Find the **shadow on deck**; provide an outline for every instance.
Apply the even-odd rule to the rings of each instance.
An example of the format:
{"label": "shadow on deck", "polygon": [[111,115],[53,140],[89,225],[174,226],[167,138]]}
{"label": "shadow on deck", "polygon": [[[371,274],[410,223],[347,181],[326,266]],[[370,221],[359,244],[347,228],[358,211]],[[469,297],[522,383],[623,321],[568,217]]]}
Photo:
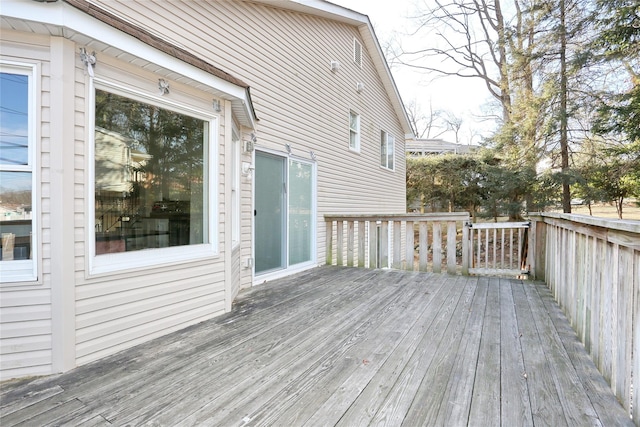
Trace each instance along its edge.
{"label": "shadow on deck", "polygon": [[426,273],[322,267],[241,293],[231,313],[155,340],[61,375],[1,385],[1,426],[22,425],[203,425],[232,426],[249,425],[308,426],[401,425],[491,426],[548,425],[552,426],[633,425],[589,358],[544,284],[499,278],[452,276]]}

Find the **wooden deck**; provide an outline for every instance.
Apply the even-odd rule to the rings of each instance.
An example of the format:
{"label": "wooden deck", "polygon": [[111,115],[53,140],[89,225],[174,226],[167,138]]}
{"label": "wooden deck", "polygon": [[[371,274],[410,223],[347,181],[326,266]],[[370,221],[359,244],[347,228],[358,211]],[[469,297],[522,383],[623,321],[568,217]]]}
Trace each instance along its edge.
{"label": "wooden deck", "polygon": [[261,286],[240,295],[231,313],[57,376],[2,384],[0,425],[201,425],[224,426],[265,425],[288,426],[356,426],[363,425],[496,426],[545,425],[552,426],[633,425],[588,357],[544,284],[508,279],[331,267],[323,267]]}

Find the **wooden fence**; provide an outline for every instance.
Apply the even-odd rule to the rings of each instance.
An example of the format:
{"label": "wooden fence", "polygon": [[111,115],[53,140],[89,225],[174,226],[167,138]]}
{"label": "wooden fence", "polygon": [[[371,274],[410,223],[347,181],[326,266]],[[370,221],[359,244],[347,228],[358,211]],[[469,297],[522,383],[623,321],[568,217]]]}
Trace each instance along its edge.
{"label": "wooden fence", "polygon": [[633,418],[636,425],[640,426],[640,222],[610,220],[577,215],[547,213],[530,216],[537,229],[536,274],[544,279],[598,368],[610,385],[616,396]]}

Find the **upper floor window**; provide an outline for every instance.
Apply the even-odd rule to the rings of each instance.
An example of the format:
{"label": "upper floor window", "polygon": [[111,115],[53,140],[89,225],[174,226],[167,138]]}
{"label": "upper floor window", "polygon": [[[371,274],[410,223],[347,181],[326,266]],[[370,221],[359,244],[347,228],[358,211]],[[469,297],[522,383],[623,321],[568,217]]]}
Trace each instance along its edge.
{"label": "upper floor window", "polygon": [[[124,268],[127,261],[135,265],[152,265],[162,261],[161,253],[167,256],[165,260],[178,260],[180,256],[188,258],[189,251],[178,247],[196,247],[211,243],[214,237],[210,226],[211,186],[211,151],[210,137],[212,120],[189,109],[183,110],[172,104],[163,105],[160,101],[104,87],[95,89],[94,164],[94,263],[108,271]],[[134,257],[126,256],[113,258],[114,254],[134,251],[140,253]]]}
{"label": "upper floor window", "polygon": [[350,127],[350,131],[349,148],[354,151],[360,151],[360,115],[350,110],[350,121],[349,119]]}
{"label": "upper floor window", "polygon": [[1,235],[0,274],[1,282],[37,281],[37,241],[36,214],[34,154],[35,150],[35,96],[34,81],[35,67],[13,65],[0,62],[0,123],[2,128],[0,134],[0,230]]}
{"label": "upper floor window", "polygon": [[393,136],[387,132],[381,130],[381,143],[380,147],[381,159],[381,166],[388,169],[393,170],[394,168],[394,160],[395,144],[395,140]]}

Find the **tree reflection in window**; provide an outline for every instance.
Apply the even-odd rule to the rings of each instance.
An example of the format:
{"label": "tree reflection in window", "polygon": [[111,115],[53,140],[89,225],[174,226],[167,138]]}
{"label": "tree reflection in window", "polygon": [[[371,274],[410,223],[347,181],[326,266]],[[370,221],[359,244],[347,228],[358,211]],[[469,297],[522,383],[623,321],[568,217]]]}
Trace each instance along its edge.
{"label": "tree reflection in window", "polygon": [[96,254],[130,251],[163,247],[199,244],[207,240],[206,219],[207,209],[206,191],[207,185],[206,162],[208,134],[208,122],[191,116],[101,90],[96,90],[95,115],[95,208]]}

